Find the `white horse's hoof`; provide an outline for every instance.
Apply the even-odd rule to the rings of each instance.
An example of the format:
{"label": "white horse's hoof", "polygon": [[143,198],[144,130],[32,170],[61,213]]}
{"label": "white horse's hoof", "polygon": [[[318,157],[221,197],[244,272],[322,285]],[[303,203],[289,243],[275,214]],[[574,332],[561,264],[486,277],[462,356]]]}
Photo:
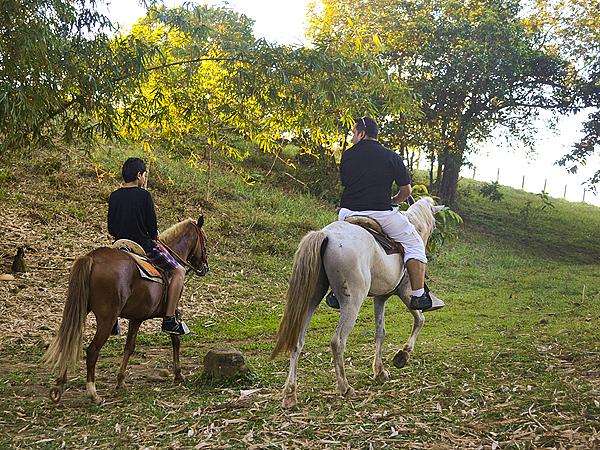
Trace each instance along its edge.
{"label": "white horse's hoof", "polygon": [[297,407],[297,399],[295,395],[289,395],[284,397],[282,401],[282,408],[287,410],[294,409]]}
{"label": "white horse's hoof", "polygon": [[393,363],[396,368],[402,368],[405,366],[409,359],[409,354],[406,350],[402,350],[397,352],[393,359]]}
{"label": "white horse's hoof", "polygon": [[374,378],[378,381],[383,383],[389,381],[390,375],[389,377],[389,372],[386,370],[384,369]]}
{"label": "white horse's hoof", "polygon": [[351,386],[347,386],[346,388],[337,387],[339,388],[337,390],[340,395],[346,398],[350,398],[354,397],[355,393],[355,391]]}

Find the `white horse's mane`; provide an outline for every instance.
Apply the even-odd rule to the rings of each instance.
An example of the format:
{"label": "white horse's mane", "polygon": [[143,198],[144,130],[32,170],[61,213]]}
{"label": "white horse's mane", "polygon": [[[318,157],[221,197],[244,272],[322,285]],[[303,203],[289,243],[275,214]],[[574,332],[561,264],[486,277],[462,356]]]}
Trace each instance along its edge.
{"label": "white horse's mane", "polygon": [[404,213],[412,224],[414,225],[417,231],[426,244],[435,226],[435,220],[432,208],[434,201],[431,197],[423,197],[410,206]]}

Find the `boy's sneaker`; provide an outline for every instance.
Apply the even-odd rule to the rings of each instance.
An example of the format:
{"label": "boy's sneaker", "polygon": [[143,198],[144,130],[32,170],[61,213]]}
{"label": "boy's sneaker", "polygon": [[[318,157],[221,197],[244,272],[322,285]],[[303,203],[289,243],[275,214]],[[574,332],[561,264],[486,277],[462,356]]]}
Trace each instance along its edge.
{"label": "boy's sneaker", "polygon": [[119,325],[118,318],[114,325],[111,331],[111,335],[118,335],[121,333],[121,329]]}
{"label": "boy's sneaker", "polygon": [[330,307],[334,309],[340,309],[339,301],[338,300],[335,295],[333,291],[331,291],[327,294],[326,299],[326,304]]}
{"label": "boy's sneaker", "polygon": [[409,306],[409,310],[420,310],[424,312],[437,310],[445,306],[444,302],[429,292],[425,292],[424,294],[418,297],[411,296],[411,300]]}
{"label": "boy's sneaker", "polygon": [[174,316],[168,316],[163,318],[162,331],[170,334],[181,335],[189,334],[190,331],[186,324],[182,321],[177,321]]}

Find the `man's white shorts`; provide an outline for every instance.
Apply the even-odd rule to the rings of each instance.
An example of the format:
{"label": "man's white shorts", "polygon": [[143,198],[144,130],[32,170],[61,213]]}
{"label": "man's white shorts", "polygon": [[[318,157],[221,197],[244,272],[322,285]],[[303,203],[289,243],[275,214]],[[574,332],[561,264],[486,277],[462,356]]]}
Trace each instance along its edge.
{"label": "man's white shorts", "polygon": [[397,208],[387,211],[353,211],[346,208],[341,208],[338,215],[339,220],[345,220],[346,217],[355,216],[367,216],[372,218],[380,224],[385,234],[392,239],[402,244],[405,250],[404,261],[411,259],[415,259],[423,263],[427,263],[427,258],[425,254],[425,244],[413,225],[409,221],[404,214],[399,213]]}

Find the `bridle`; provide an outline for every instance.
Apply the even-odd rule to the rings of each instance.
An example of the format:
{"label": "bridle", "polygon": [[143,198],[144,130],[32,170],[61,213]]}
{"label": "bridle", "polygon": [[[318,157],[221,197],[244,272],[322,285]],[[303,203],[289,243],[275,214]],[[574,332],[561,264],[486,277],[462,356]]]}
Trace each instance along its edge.
{"label": "bridle", "polygon": [[[176,259],[178,263],[194,272],[197,276],[203,276],[207,273],[192,265],[188,260],[184,260],[179,254],[172,249],[161,239],[156,240]],[[206,254],[206,249],[204,245],[204,240],[202,236],[202,232],[198,226],[194,221],[189,222],[194,226],[197,235],[197,239],[196,246],[201,245],[202,247],[203,254]],[[194,252],[190,252],[191,255]]]}

